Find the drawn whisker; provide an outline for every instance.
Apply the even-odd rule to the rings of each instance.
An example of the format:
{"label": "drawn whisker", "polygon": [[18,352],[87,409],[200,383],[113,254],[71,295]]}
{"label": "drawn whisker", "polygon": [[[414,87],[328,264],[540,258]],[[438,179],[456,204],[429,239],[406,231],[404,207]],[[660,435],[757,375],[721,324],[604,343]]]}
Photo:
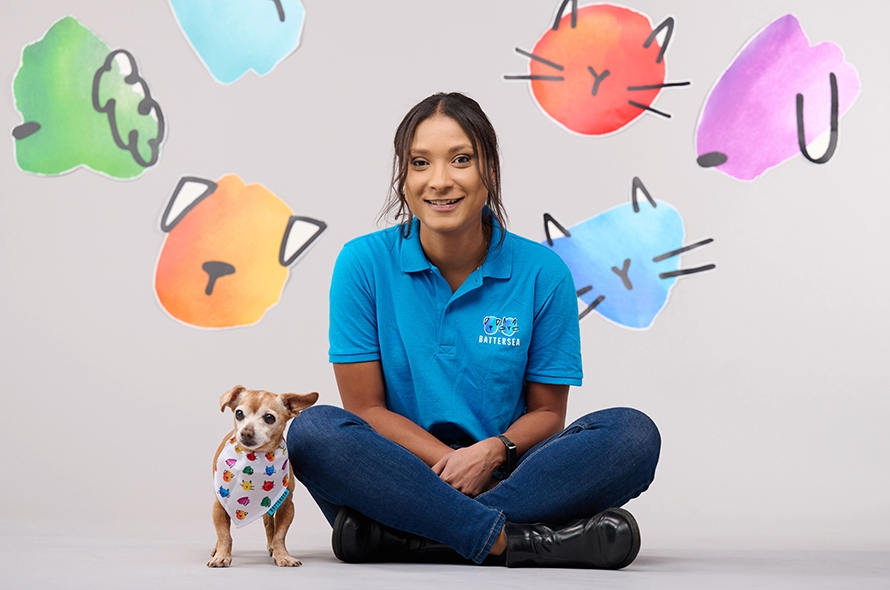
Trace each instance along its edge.
{"label": "drawn whisker", "polygon": [[594,288],[590,285],[588,285],[576,291],[576,296],[579,297],[584,294],[591,291]]}
{"label": "drawn whisker", "polygon": [[563,81],[565,77],[559,76],[533,75],[504,75],[504,80],[530,80],[553,81]]}
{"label": "drawn whisker", "polygon": [[685,246],[680,248],[652,258],[653,262],[659,262],[671,257],[675,256],[713,242],[713,238],[708,238],[687,246]]}
{"label": "drawn whisker", "polygon": [[710,264],[695,268],[685,269],[681,269],[674,271],[662,273],[659,274],[659,278],[664,279],[707,271],[716,268],[716,264]]}
{"label": "drawn whisker", "polygon": [[628,103],[632,106],[651,112],[657,114],[666,118],[671,118],[670,114],[660,111],[649,106],[629,100]]}
{"label": "drawn whisker", "polygon": [[670,87],[676,87],[687,86],[692,83],[689,81],[682,82],[669,82],[657,84],[634,86],[628,86],[627,89],[629,91],[640,91],[663,88]]}
{"label": "drawn whisker", "polygon": [[515,50],[519,54],[554,68],[560,71],[564,71],[564,66],[548,60],[544,58],[523,50],[517,47]]}
{"label": "drawn whisker", "polygon": [[605,299],[605,295],[601,295],[595,299],[584,311],[579,314],[579,321],[582,319],[592,311]]}

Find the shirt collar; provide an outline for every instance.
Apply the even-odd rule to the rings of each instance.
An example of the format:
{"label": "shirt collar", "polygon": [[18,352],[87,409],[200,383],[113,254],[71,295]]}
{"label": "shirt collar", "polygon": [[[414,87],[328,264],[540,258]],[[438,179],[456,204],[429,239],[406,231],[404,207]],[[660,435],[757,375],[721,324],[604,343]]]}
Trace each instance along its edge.
{"label": "shirt collar", "polygon": [[[496,220],[492,219],[493,227],[487,254],[481,269],[482,276],[505,279],[511,277],[512,263],[512,242],[508,233],[505,237],[504,241],[500,243],[501,235],[504,231]],[[416,217],[411,220],[410,232],[407,238],[402,238],[402,244],[400,256],[400,263],[402,272],[417,272],[431,269],[432,265],[423,252],[419,237],[419,221]],[[400,225],[395,228],[395,231],[403,232],[404,225]]]}

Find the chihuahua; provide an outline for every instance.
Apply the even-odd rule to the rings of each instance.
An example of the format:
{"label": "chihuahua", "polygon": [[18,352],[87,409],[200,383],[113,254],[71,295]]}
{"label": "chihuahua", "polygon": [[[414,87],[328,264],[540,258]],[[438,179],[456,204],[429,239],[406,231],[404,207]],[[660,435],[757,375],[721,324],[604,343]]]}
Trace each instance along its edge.
{"label": "chihuahua", "polygon": [[235,429],[224,438],[214,457],[214,486],[216,494],[212,512],[212,516],[217,535],[217,542],[207,566],[212,567],[227,567],[231,564],[232,537],[230,531],[230,521],[234,520],[237,528],[246,525],[262,516],[267,539],[267,548],[276,565],[284,567],[300,566],[301,562],[290,555],[285,547],[285,536],[294,517],[293,498],[294,481],[283,436],[288,420],[294,418],[317,401],[318,393],[299,394],[293,393],[275,394],[261,390],[249,390],[239,385],[221,395],[220,410],[232,409],[235,419]]}

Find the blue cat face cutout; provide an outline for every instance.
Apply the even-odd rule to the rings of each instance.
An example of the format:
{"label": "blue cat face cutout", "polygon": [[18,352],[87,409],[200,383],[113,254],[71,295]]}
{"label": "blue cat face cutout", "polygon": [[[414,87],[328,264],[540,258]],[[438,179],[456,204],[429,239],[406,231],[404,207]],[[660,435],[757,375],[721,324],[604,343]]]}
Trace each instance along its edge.
{"label": "blue cat face cutout", "polygon": [[501,318],[493,316],[486,316],[483,321],[483,327],[485,335],[493,335],[497,333],[501,322]]}
{"label": "blue cat face cutout", "polygon": [[[583,318],[593,311],[616,324],[633,329],[648,329],[666,304],[677,277],[715,269],[716,265],[710,264],[694,268],[680,269],[680,254],[712,242],[711,237],[684,247],[685,232],[682,218],[676,209],[664,202],[656,203],[638,177],[634,177],[632,188],[632,202],[615,207],[576,225],[567,230],[548,214],[544,214],[545,244],[558,254],[571,270],[577,295],[584,306],[578,317]],[[551,224],[564,235],[551,237]],[[648,202],[639,203],[637,193],[642,192]]]}

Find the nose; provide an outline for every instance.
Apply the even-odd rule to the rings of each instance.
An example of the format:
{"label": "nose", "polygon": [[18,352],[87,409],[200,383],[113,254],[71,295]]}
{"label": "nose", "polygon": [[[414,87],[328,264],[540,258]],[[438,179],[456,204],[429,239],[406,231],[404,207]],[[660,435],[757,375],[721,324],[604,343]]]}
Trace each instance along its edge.
{"label": "nose", "polygon": [[596,97],[600,83],[610,74],[610,70],[606,69],[601,73],[597,73],[593,67],[588,66],[588,70],[590,74],[594,77],[594,83],[592,89],[592,95]]}
{"label": "nose", "polygon": [[232,265],[224,262],[216,261],[208,261],[202,264],[202,268],[208,275],[208,282],[204,292],[208,295],[211,295],[213,291],[217,279],[223,276],[231,275],[235,273],[235,267]]}
{"label": "nose", "polygon": [[704,168],[715,167],[725,163],[728,159],[727,155],[718,151],[714,151],[699,156],[697,159],[697,163]]}
{"label": "nose", "polygon": [[431,173],[429,185],[431,189],[441,192],[446,190],[453,186],[453,181],[448,166],[444,164],[431,164]]}

